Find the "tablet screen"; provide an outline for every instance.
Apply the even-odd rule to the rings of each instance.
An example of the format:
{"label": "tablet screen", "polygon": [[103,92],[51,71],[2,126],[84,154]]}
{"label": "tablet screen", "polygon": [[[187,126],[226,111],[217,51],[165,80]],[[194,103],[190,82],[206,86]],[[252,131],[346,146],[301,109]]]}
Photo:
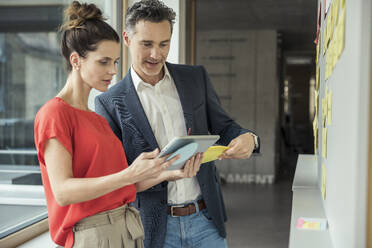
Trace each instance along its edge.
{"label": "tablet screen", "polygon": [[203,153],[219,139],[220,135],[193,135],[189,136],[184,136],[176,137],[170,142],[165,146],[159,154],[158,157],[161,157],[166,155],[173,154],[169,157],[174,157],[177,153],[181,155],[180,161],[176,162],[169,167],[168,166],[168,170],[180,169],[183,168],[185,162],[192,156],[198,152]]}

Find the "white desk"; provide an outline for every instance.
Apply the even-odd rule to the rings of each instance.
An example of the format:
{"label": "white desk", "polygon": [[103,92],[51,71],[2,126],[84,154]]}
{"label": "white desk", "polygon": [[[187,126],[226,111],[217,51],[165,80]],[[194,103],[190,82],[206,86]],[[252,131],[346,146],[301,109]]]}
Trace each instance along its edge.
{"label": "white desk", "polygon": [[315,155],[299,155],[294,179],[292,188],[293,194],[292,209],[290,233],[289,244],[289,248],[333,248],[328,228],[322,231],[314,230],[300,230],[296,228],[296,224],[299,217],[318,218],[326,218],[320,191],[317,182],[317,161]]}

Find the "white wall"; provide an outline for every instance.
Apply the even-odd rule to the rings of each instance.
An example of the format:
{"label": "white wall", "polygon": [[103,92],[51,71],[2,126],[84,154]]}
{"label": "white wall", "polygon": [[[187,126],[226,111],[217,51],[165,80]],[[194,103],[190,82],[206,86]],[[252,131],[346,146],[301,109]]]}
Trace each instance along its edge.
{"label": "white wall", "polygon": [[[354,0],[346,2],[345,48],[332,74],[325,84],[324,79],[324,69],[325,63],[323,55],[320,56],[321,80],[320,99],[324,97],[324,88],[326,84],[333,94],[332,113],[332,124],[327,129],[327,158],[318,157],[319,181],[321,183],[321,164],[324,163],[326,170],[326,197],[324,205],[329,224],[329,228],[333,245],[338,248],[365,247],[366,233],[367,173],[368,143],[369,93],[370,81],[369,76],[371,65],[370,60],[371,12],[371,0]],[[326,24],[323,20],[322,30]],[[319,140],[323,140],[320,135]]]}

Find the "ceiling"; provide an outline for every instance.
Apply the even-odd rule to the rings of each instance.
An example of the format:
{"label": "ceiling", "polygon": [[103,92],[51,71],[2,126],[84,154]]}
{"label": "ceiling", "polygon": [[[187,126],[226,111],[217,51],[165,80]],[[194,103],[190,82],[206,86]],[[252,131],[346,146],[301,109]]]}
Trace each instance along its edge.
{"label": "ceiling", "polygon": [[227,29],[231,30],[256,29],[276,29],[280,35],[282,42],[281,46],[284,52],[314,52],[314,42],[316,29],[317,7],[317,0],[196,0],[196,9],[197,13],[196,25],[198,30],[216,30]]}

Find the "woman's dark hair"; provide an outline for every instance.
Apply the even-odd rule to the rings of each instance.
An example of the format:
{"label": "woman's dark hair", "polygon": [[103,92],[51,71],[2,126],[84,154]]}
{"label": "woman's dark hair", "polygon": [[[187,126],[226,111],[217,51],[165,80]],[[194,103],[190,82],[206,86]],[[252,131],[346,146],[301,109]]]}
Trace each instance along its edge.
{"label": "woman's dark hair", "polygon": [[72,52],[78,52],[79,56],[85,58],[88,51],[95,51],[99,42],[103,40],[108,40],[120,42],[120,38],[116,32],[110,25],[106,23],[101,11],[95,4],[88,4],[84,3],[82,4],[77,1],[73,1],[65,11],[65,20],[60,29],[62,31],[61,50],[66,62],[66,69],[70,72],[72,68],[69,57]]}
{"label": "woman's dark hair", "polygon": [[149,21],[151,22],[158,23],[166,20],[170,23],[171,29],[171,33],[173,30],[173,26],[175,19],[176,14],[173,9],[168,7],[162,2],[158,0],[142,0],[135,3],[127,10],[125,21],[125,25],[126,31],[131,37],[135,32],[135,25],[141,20]]}

